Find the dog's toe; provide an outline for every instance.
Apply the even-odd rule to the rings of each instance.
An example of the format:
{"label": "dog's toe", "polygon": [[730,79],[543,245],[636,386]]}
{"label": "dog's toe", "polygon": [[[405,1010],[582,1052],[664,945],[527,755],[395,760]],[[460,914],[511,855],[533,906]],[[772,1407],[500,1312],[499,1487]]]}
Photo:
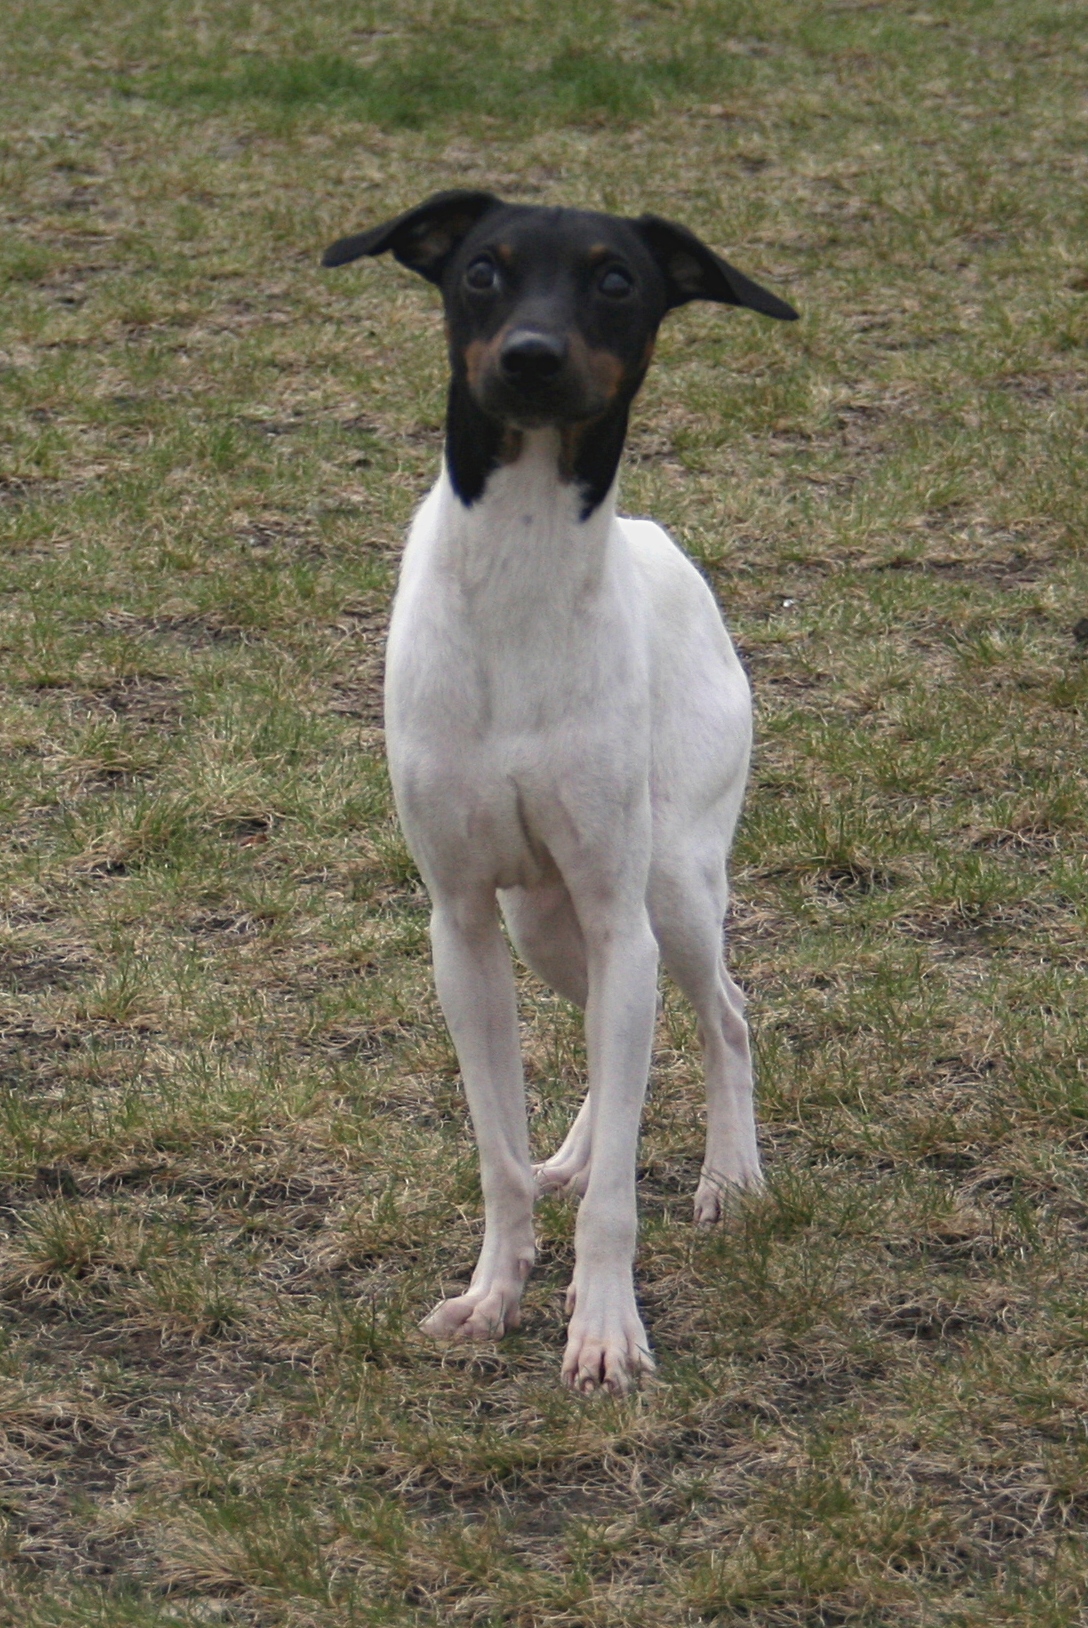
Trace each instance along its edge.
{"label": "dog's toe", "polygon": [[711,1227],[722,1218],[722,1197],[719,1191],[704,1181],[700,1182],[694,1197],[693,1215],[694,1225],[701,1227]]}
{"label": "dog's toe", "polygon": [[579,1313],[576,1301],[561,1373],[563,1383],[582,1394],[588,1395],[600,1389],[614,1395],[624,1395],[641,1376],[651,1374],[655,1367],[644,1328],[632,1300],[631,1305],[603,1304],[595,1312]]}
{"label": "dog's toe", "polygon": [[589,1163],[550,1160],[535,1167],[534,1172],[538,1194],[563,1192],[582,1198],[588,1186],[589,1174]]}
{"label": "dog's toe", "polygon": [[502,1289],[493,1289],[483,1294],[470,1290],[465,1294],[442,1301],[420,1324],[421,1332],[439,1341],[463,1341],[500,1339],[507,1330],[517,1327],[520,1320],[520,1312],[516,1299],[511,1299]]}
{"label": "dog's toe", "polygon": [[693,1207],[693,1221],[696,1226],[707,1227],[736,1218],[741,1212],[746,1202],[759,1195],[765,1188],[759,1171],[744,1174],[738,1178],[721,1177],[704,1171],[696,1190]]}

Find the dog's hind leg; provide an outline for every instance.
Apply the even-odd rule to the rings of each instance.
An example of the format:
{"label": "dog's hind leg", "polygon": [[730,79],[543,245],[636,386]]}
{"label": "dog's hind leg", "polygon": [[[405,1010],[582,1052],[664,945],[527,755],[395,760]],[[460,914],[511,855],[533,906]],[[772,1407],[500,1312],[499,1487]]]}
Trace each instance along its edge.
{"label": "dog's hind leg", "polygon": [[589,1178],[592,1148],[591,1095],[587,1092],[580,1109],[563,1142],[553,1155],[534,1168],[539,1193],[562,1191],[584,1197]]}
{"label": "dog's hind leg", "polygon": [[[505,921],[519,955],[534,972],[558,994],[584,1009],[587,1000],[588,984],[585,941],[565,884],[559,882],[535,888],[516,888],[503,891],[499,896]],[[591,1149],[591,1106],[588,1092],[569,1132],[557,1152],[534,1169],[539,1192],[565,1190],[582,1197],[588,1181]]]}
{"label": "dog's hind leg", "polygon": [[539,977],[561,996],[584,1009],[588,990],[588,978],[585,940],[566,886],[559,881],[531,888],[517,887],[500,891],[499,899],[505,921],[518,954]]}
{"label": "dog's hind leg", "polygon": [[743,994],[726,969],[723,950],[723,923],[727,896],[722,866],[708,874],[694,866],[680,875],[656,876],[651,889],[652,919],[666,969],[695,1009],[703,1051],[707,1098],[707,1133],[705,1158],[694,1201],[695,1223],[708,1225],[721,1217],[731,1191],[758,1188],[762,1182],[753,1106],[753,1074]]}
{"label": "dog's hind leg", "polygon": [[744,1015],[745,997],[719,958],[718,992],[713,1002],[717,1015],[700,1020],[707,1094],[707,1137],[704,1161],[694,1199],[694,1221],[707,1226],[721,1218],[731,1192],[762,1187],[753,1102],[753,1076],[748,1028]]}

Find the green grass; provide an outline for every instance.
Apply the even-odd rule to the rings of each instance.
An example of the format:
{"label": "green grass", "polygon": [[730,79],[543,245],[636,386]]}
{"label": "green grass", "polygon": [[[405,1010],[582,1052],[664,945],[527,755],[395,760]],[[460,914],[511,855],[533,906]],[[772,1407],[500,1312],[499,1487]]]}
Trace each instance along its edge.
{"label": "green grass", "polygon": [[195,65],[189,73],[168,72],[133,78],[122,84],[125,94],[141,94],[178,106],[192,101],[217,109],[238,101],[294,111],[316,104],[335,107],[341,115],[391,128],[422,129],[454,114],[540,126],[564,117],[598,124],[637,119],[660,98],[718,90],[742,77],[728,58],[691,53],[625,60],[600,39],[566,45],[537,65],[495,55],[485,34],[472,27],[438,49],[420,40],[403,54],[366,67],[339,55],[310,55],[279,60],[262,56],[249,59],[239,68]]}
{"label": "green grass", "polygon": [[[1079,7],[1036,0],[856,5],[504,0],[504,5],[16,5],[0,7],[0,548],[0,804],[6,835],[0,969],[0,1621],[24,1628],[220,1623],[279,1628],[522,1627],[1075,1628],[1088,1601],[1086,928],[1088,648],[1073,633],[1088,613],[1088,226],[1084,199],[1088,36]],[[574,1399],[557,1382],[575,1217],[565,1201],[543,1202],[524,1328],[495,1347],[441,1353],[415,1333],[422,1311],[469,1272],[480,1235],[478,1175],[454,1061],[430,984],[425,899],[392,816],[380,731],[381,645],[402,530],[436,469],[443,407],[442,328],[433,293],[390,262],[322,272],[323,245],[442,186],[680,218],[803,311],[789,328],[706,307],[671,317],[634,421],[623,503],[665,521],[712,579],[755,682],[760,744],[736,860],[732,961],[750,996],[769,1191],[720,1233],[694,1235],[687,1219],[701,1151],[699,1063],[692,1014],[666,989],[641,1153],[639,1291],[659,1362],[659,1380],[628,1401]],[[535,1148],[562,1137],[585,1079],[577,1017],[526,977],[522,1005]]]}

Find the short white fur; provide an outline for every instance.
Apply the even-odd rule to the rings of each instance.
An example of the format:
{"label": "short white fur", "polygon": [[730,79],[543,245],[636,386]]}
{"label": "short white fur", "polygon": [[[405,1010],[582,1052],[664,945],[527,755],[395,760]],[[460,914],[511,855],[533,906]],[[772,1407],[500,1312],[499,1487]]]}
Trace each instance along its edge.
{"label": "short white fur", "polygon": [[[492,472],[481,498],[468,507],[454,493],[446,469],[416,515],[408,541],[389,635],[386,687],[387,745],[398,812],[432,900],[431,936],[438,993],[457,1051],[480,1155],[485,1215],[484,1243],[468,1290],[439,1304],[422,1327],[439,1338],[493,1338],[518,1323],[521,1294],[534,1258],[532,1209],[537,1192],[562,1189],[581,1195],[563,1379],[580,1390],[622,1390],[653,1363],[634,1293],[636,1152],[655,1021],[659,957],[696,1010],[706,1072],[708,1141],[694,1208],[697,1222],[717,1220],[727,1193],[760,1183],[744,1000],[722,957],[728,856],[745,786],[751,739],[750,689],[710,592],[697,571],[659,526],[615,515],[615,488],[583,521],[578,488],[561,478],[558,430],[525,432],[520,457]],[[530,1161],[513,970],[498,918],[497,902],[519,954],[552,988],[585,1008],[590,1091],[562,1147],[534,1171]]]}

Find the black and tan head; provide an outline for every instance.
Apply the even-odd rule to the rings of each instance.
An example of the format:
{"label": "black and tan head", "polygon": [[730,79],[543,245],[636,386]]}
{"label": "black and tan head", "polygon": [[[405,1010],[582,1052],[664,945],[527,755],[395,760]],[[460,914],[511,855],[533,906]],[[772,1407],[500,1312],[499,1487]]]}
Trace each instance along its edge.
{"label": "black and tan head", "polygon": [[651,214],[629,219],[577,209],[508,205],[485,191],[455,191],[438,194],[397,218],[331,245],[322,259],[327,267],[386,252],[442,289],[452,372],[447,430],[447,459],[453,487],[466,505],[480,497],[490,472],[516,452],[523,431],[552,425],[560,431],[562,473],[583,488],[583,515],[598,505],[612,484],[625,436],[629,406],[648,369],[658,328],[666,312],[695,298],[751,308],[771,317],[792,320],[798,313],[725,262],[688,230]]}

